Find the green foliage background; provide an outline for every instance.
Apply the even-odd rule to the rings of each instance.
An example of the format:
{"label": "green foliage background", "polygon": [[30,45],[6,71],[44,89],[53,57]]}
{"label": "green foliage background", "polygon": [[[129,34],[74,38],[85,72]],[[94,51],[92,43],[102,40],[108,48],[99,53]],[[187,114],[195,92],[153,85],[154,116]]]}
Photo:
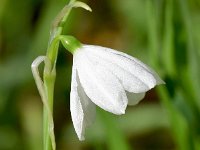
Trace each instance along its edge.
{"label": "green foliage background", "polygon": [[[72,59],[72,55],[60,47],[59,56],[57,66],[57,75],[54,104],[54,113],[56,140],[58,150],[84,150],[88,149],[102,150],[106,149],[113,150],[150,150],[200,150],[200,25],[200,0],[123,0],[84,0],[93,10],[92,14],[81,9],[74,9],[68,20],[65,29],[65,34],[73,35],[84,43],[100,45],[120,50],[140,59],[159,73],[165,81],[167,85],[162,85],[148,92],[145,98],[139,105],[132,107],[128,107],[125,115],[120,116],[116,116],[99,109],[98,110],[95,124],[86,131],[86,141],[82,142],[78,141],[74,130],[72,124],[69,107],[69,99]],[[0,150],[38,150],[42,149],[42,104],[31,73],[31,64],[37,55],[45,55],[52,20],[60,10],[67,3],[66,0],[0,0]]]}

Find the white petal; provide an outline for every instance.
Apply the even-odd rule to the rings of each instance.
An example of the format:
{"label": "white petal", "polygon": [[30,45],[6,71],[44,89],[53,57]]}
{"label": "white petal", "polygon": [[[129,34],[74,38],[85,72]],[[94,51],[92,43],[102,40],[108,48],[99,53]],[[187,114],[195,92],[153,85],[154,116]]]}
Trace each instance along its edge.
{"label": "white petal", "polygon": [[86,93],[91,100],[92,101],[97,105],[103,109],[113,113],[116,114],[124,114],[128,102],[125,91],[124,91],[123,87],[117,78],[117,77],[103,67],[98,63],[94,63],[88,58],[87,53],[86,54],[82,49],[75,53],[75,59],[77,63],[77,67],[79,76],[80,77],[80,81]]}
{"label": "white petal", "polygon": [[131,73],[118,65],[117,64],[105,59],[100,57],[97,55],[92,53],[88,53],[88,57],[94,62],[101,64],[102,66],[103,67],[111,72],[119,79],[123,86],[126,91],[138,93],[142,91],[142,92],[150,90],[148,89],[150,88],[139,79]]}
{"label": "white petal", "polygon": [[140,65],[145,69],[149,71],[149,72],[153,74],[153,75],[156,80],[156,85],[162,84],[166,84],[165,83],[159,76],[155,71],[145,64],[136,58],[133,57],[125,53],[111,49],[110,50],[112,53],[120,55],[120,56],[125,57],[132,60],[133,61],[134,61]]}
{"label": "white petal", "polygon": [[[95,55],[99,57],[103,60],[117,65],[119,67],[120,67],[127,72],[133,74],[131,75],[136,77],[132,78],[135,81],[130,81],[129,77],[127,82],[122,80],[124,75],[120,75],[118,70],[117,69],[112,67],[113,71],[117,76],[117,73],[119,77],[122,81],[125,88],[131,92],[137,93],[144,92],[152,88],[156,85],[158,84],[162,84],[163,82],[155,72],[143,63],[135,58],[132,57],[124,53],[120,52],[118,52],[109,48],[102,47],[98,46],[88,45],[84,45],[84,50],[91,55]],[[128,85],[129,82],[136,82]],[[136,86],[135,89],[132,87],[129,86]]]}
{"label": "white petal", "polygon": [[76,132],[78,136],[79,140],[84,140],[84,138],[85,128],[91,124],[94,121],[96,112],[95,107],[95,106],[89,99],[85,93],[80,83],[76,68],[75,69],[75,65],[73,66],[72,75],[71,91],[70,96],[70,108],[73,124]]}
{"label": "white petal", "polygon": [[128,99],[128,105],[135,105],[139,103],[145,96],[145,93],[134,93],[126,92]]}

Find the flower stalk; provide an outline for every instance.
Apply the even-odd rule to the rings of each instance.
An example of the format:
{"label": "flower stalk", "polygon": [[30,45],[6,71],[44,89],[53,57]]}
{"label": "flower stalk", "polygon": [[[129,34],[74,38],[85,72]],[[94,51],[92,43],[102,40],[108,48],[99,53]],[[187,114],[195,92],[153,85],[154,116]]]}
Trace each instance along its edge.
{"label": "flower stalk", "polygon": [[[65,23],[66,23],[68,16],[70,12],[73,7],[81,7],[87,10],[91,11],[91,8],[86,4],[85,3],[73,0],[70,0],[69,4],[65,6],[57,16],[52,25],[52,28],[50,33],[50,37],[47,50],[46,56],[40,56],[36,58],[32,64],[32,70],[35,81],[44,105],[43,108],[43,139],[44,145],[43,149],[46,150],[55,150],[56,148],[55,138],[54,133],[53,112],[53,106],[54,88],[56,76],[56,64],[59,46],[59,41],[63,38],[65,38],[65,42],[69,40],[72,44],[73,45],[77,45],[75,40],[71,40],[70,41],[71,37],[61,35]],[[38,69],[39,66],[44,60],[45,64],[43,76],[43,81],[41,78]],[[75,44],[72,43],[75,42]]]}

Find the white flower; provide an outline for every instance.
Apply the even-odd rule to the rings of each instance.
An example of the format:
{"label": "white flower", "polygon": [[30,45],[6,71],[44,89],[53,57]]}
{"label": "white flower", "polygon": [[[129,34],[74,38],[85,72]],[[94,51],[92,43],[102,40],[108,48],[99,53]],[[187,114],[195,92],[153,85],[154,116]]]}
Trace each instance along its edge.
{"label": "white flower", "polygon": [[[71,91],[70,96],[70,109],[72,117],[73,124],[76,132],[78,136],[79,140],[84,140],[84,136],[85,128],[89,126],[93,122],[95,118],[95,109],[96,105],[109,112],[113,113],[117,115],[124,114],[126,109],[127,105],[134,105],[138,103],[144,96],[146,92],[155,86],[164,83],[156,73],[151,69],[139,60],[124,53],[113,50],[112,49],[98,46],[88,45],[84,45],[77,49],[74,53],[72,75]],[[134,99],[127,100],[127,95],[130,91],[134,95]]]}

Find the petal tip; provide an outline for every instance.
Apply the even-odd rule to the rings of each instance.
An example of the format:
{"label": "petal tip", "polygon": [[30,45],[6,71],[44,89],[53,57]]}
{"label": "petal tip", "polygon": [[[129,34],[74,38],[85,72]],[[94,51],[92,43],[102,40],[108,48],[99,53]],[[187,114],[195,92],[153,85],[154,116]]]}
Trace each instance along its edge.
{"label": "petal tip", "polygon": [[154,83],[150,86],[149,85],[149,90],[153,88],[157,85],[166,84],[162,79],[158,78],[159,79],[156,79]]}
{"label": "petal tip", "polygon": [[157,85],[163,84],[167,84],[161,79],[157,81]]}
{"label": "petal tip", "polygon": [[78,139],[81,141],[84,141],[85,139],[86,138],[82,137]]}
{"label": "petal tip", "polygon": [[125,110],[121,110],[121,115],[125,114]]}
{"label": "petal tip", "polygon": [[125,112],[126,108],[124,109],[120,109],[114,114],[118,115],[122,115],[126,113]]}
{"label": "petal tip", "polygon": [[79,141],[84,141],[85,139],[86,138],[82,135],[81,135],[79,136],[78,137]]}

